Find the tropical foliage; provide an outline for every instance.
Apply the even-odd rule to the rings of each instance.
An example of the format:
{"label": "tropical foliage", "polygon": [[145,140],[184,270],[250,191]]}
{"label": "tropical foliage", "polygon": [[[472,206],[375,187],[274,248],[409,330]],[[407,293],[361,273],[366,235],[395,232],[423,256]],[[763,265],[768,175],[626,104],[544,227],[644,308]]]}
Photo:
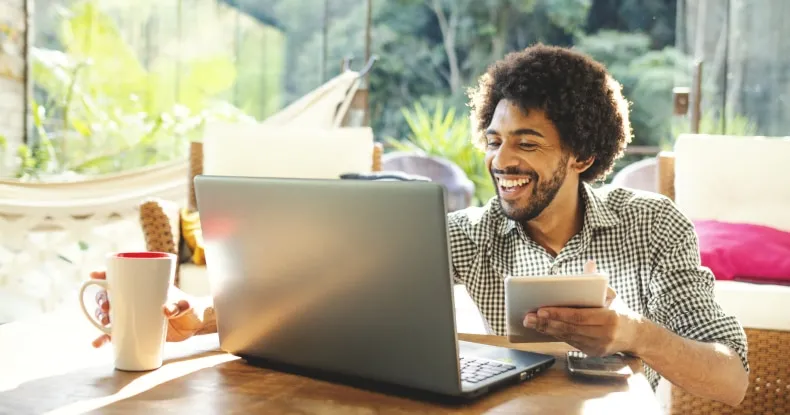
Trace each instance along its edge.
{"label": "tropical foliage", "polygon": [[[354,68],[360,68],[365,51],[367,12],[365,0],[284,0],[252,1],[170,0],[134,2],[111,0],[40,0],[36,12],[51,25],[51,36],[40,36],[32,56],[36,90],[33,111],[37,137],[32,148],[20,148],[20,173],[72,171],[87,174],[127,169],[183,157],[187,141],[199,134],[201,125],[207,118],[261,119],[320,85],[339,72],[341,59],[354,56]],[[469,143],[467,90],[494,59],[537,42],[574,47],[603,62],[623,85],[626,98],[632,102],[633,145],[665,145],[677,134],[679,122],[672,115],[672,87],[689,84],[690,63],[675,47],[676,0],[372,0],[371,51],[380,57],[369,77],[370,117],[376,136],[403,143],[395,148],[415,148],[453,160],[465,170],[485,194],[490,184],[480,169],[479,153]],[[727,131],[752,130],[736,116],[728,121]],[[264,16],[273,23],[271,27],[252,20],[249,15]],[[63,1],[67,9],[47,7]]]}
{"label": "tropical foliage", "polygon": [[478,148],[473,145],[470,139],[470,123],[468,117],[456,117],[456,108],[450,107],[445,111],[444,102],[440,101],[435,104],[433,111],[427,110],[418,102],[413,109],[403,109],[402,113],[409,127],[410,131],[405,141],[391,137],[386,140],[396,150],[421,153],[447,159],[458,165],[475,185],[475,199],[481,204],[486,202],[494,193],[492,181],[485,167],[483,159]]}
{"label": "tropical foliage", "polygon": [[[183,57],[163,53],[152,58],[144,65],[138,52],[124,36],[116,18],[110,14],[112,7],[102,8],[98,0],[81,0],[60,11],[55,29],[57,48],[34,47],[30,53],[35,90],[31,110],[34,127],[33,145],[18,147],[18,177],[62,175],[66,173],[91,174],[125,170],[183,158],[189,141],[200,136],[202,124],[213,119],[244,121],[253,119],[226,98],[240,80],[253,75],[249,69],[238,65],[230,53],[217,53]],[[272,94],[268,100],[250,103],[249,94],[257,90],[251,81],[248,90],[240,94],[237,100],[242,107],[265,116],[279,108],[278,94]],[[241,45],[249,51],[249,41]],[[271,85],[272,79],[263,79]]]}

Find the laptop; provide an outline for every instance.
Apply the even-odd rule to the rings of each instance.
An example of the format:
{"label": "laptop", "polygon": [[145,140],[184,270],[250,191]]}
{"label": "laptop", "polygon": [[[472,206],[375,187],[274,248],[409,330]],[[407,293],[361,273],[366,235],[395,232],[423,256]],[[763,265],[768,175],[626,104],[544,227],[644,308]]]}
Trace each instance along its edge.
{"label": "laptop", "polygon": [[216,316],[221,350],[251,360],[261,360],[451,397],[477,397],[497,387],[530,379],[555,363],[553,356],[459,341],[457,336],[449,244],[447,236],[444,187],[433,182],[267,178],[199,175],[194,182],[201,223],[207,267]]}

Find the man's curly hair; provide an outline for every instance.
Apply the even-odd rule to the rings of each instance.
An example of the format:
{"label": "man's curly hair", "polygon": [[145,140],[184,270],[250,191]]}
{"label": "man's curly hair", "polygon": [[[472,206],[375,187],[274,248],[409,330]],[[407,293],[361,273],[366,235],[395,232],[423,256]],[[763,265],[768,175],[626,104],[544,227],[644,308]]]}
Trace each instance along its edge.
{"label": "man's curly hair", "polygon": [[491,122],[496,106],[502,99],[506,99],[526,111],[536,108],[543,110],[557,128],[563,148],[582,160],[595,156],[593,164],[581,174],[580,179],[586,182],[602,180],[611,172],[616,160],[622,156],[626,146],[631,140],[631,128],[628,116],[629,106],[621,91],[621,85],[610,76],[604,66],[585,55],[565,48],[537,44],[521,51],[511,53],[489,67],[488,71],[480,78],[478,86],[469,90],[472,123],[474,130],[474,143],[484,149],[486,144],[485,131]]}

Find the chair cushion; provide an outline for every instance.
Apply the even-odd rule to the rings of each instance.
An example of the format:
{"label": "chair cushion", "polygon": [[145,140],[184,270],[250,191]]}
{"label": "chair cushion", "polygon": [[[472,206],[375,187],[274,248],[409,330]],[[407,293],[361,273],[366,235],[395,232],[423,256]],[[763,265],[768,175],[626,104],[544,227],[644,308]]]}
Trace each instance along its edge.
{"label": "chair cushion", "polygon": [[208,271],[206,266],[199,266],[191,263],[181,264],[180,271],[180,279],[179,288],[188,294],[198,297],[205,297],[210,295]]}
{"label": "chair cushion", "polygon": [[196,265],[205,265],[204,245],[202,235],[202,230],[200,221],[199,212],[190,210],[183,207],[180,212],[181,233],[185,243],[191,254],[191,262]]}
{"label": "chair cushion", "polygon": [[790,313],[778,311],[785,309],[790,301],[790,286],[785,286],[773,284],[757,284],[738,281],[716,281],[715,288],[715,298],[727,314],[735,316],[744,327],[753,329],[790,331]]}
{"label": "chair cushion", "polygon": [[680,135],[675,145],[675,201],[680,210],[693,220],[716,220],[733,223],[748,223],[767,226],[790,232],[790,188],[787,184],[785,168],[790,157],[790,137],[757,137],[700,135]]}
{"label": "chair cushion", "polygon": [[261,177],[275,177],[317,179],[336,179],[343,173],[366,173],[372,171],[374,148],[374,134],[370,127],[352,128],[348,127],[328,129],[294,125],[283,126],[243,123],[207,123],[203,137],[203,173],[207,175]]}
{"label": "chair cushion", "polygon": [[699,242],[702,265],[711,269],[717,280],[765,281],[790,284],[790,233],[766,226],[741,223],[732,223],[713,220],[694,220]]}

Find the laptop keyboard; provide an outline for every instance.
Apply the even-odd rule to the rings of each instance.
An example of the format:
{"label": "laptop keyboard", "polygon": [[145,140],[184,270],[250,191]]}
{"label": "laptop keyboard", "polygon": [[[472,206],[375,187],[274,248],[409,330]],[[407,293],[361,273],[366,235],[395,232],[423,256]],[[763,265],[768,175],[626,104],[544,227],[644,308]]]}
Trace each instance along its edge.
{"label": "laptop keyboard", "polygon": [[505,363],[483,359],[467,357],[460,357],[461,376],[462,382],[477,383],[498,375],[515,369],[515,366]]}

